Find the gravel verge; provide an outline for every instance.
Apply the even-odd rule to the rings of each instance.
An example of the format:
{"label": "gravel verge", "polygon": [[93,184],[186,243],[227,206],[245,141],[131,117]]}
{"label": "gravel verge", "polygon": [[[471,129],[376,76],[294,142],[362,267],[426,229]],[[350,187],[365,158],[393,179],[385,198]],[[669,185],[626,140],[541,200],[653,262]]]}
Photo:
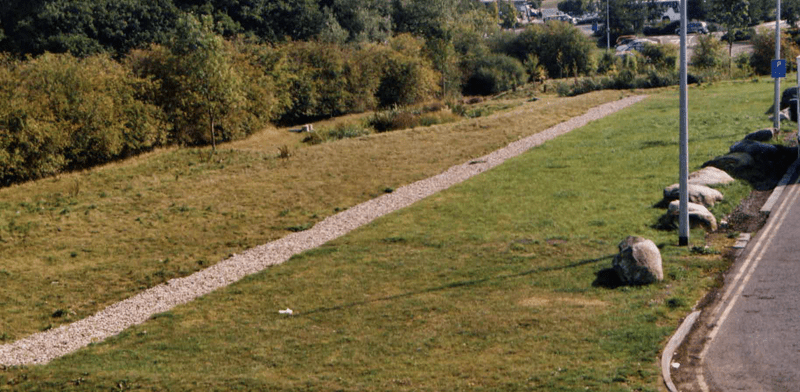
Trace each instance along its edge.
{"label": "gravel verge", "polygon": [[154,315],[168,310],[237,281],[248,275],[259,272],[272,265],[283,263],[294,255],[319,246],[343,235],[382,216],[410,205],[420,200],[501,164],[505,161],[558,136],[643,100],[647,96],[633,96],[590,109],[586,114],[573,118],[534,135],[521,139],[487,155],[453,167],[438,175],[416,182],[327,218],[308,230],[291,234],[278,240],[248,250],[187,277],[173,279],[120,302],[116,303],[89,317],[51,330],[31,335],[18,341],[0,346],[0,364],[6,366],[42,364],[119,333],[131,326],[143,323]]}

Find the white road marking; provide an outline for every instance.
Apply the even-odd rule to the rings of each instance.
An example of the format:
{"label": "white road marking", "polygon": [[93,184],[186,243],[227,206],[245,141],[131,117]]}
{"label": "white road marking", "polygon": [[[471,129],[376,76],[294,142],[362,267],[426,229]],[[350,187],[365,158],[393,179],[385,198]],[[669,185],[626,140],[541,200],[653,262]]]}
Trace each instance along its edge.
{"label": "white road marking", "polygon": [[709,334],[700,355],[700,365],[697,370],[698,374],[697,376],[699,385],[703,392],[709,392],[709,389],[705,381],[703,369],[705,357],[711,344],[746,286],[755,270],[772,241],[774,233],[780,228],[788,215],[789,209],[797,200],[800,195],[800,185],[792,188],[787,196],[782,202],[777,210],[776,219],[770,219],[765,230],[763,230],[753,249],[734,278],[733,283],[725,293],[715,313],[720,309],[731,296],[735,292],[732,298],[722,313]]}

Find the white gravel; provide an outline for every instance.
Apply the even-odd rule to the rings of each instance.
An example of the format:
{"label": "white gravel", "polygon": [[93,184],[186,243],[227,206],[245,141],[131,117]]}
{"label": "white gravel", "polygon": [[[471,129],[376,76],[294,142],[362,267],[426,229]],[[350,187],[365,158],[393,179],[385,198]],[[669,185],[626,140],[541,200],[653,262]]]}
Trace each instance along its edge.
{"label": "white gravel", "polygon": [[96,314],[76,322],[30,336],[12,343],[0,346],[0,364],[7,366],[35,364],[42,364],[119,333],[127,328],[144,322],[156,314],[193,300],[198,297],[235,282],[246,276],[263,270],[269,266],[285,262],[293,255],[320,246],[384,215],[402,208],[496,166],[511,158],[560,135],[643,100],[646,96],[634,96],[593,108],[583,115],[559,124],[544,131],[512,143],[501,149],[466,163],[454,166],[439,175],[398,188],[394,192],[363,203],[328,218],[306,231],[291,234],[283,238],[246,251],[187,277],[174,279],[110,306]]}

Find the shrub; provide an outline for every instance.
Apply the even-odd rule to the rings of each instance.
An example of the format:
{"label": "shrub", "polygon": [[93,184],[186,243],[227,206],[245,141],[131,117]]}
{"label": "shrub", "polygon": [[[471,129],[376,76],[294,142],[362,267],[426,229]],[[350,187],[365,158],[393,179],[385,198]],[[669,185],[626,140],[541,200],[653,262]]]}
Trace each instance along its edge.
{"label": "shrub", "polygon": [[598,74],[606,74],[615,73],[621,66],[622,59],[618,56],[616,56],[616,52],[613,50],[604,50],[599,52],[598,58],[596,62],[597,66],[596,70]]}
{"label": "shrub", "polygon": [[487,95],[494,94],[512,89],[524,84],[526,77],[525,67],[518,60],[506,55],[499,54],[495,54],[478,60],[473,64],[474,70],[472,74],[467,81],[464,88],[465,94],[474,95]]}
{"label": "shrub", "polygon": [[348,123],[341,123],[329,129],[321,129],[318,131],[313,132],[302,141],[314,145],[326,142],[350,138],[354,138],[371,134],[369,130],[356,124]]}
{"label": "shrub", "polygon": [[149,93],[150,98],[166,112],[173,128],[170,137],[170,142],[185,145],[198,145],[211,144],[215,146],[216,142],[240,139],[258,130],[274,117],[280,104],[280,98],[273,94],[273,81],[263,72],[255,68],[259,60],[255,54],[240,52],[234,44],[224,40],[213,32],[210,17],[199,21],[191,16],[181,19],[176,37],[167,48],[155,45],[146,50],[133,51],[126,59],[127,63],[139,76],[153,78],[158,81],[158,86]]}
{"label": "shrub", "polygon": [[[763,75],[771,73],[771,61],[774,57],[775,53],[775,36],[774,32],[767,29],[761,29],[756,32],[751,41],[753,48],[750,64],[756,73]],[[784,33],[781,38],[781,58],[786,59],[793,59],[797,57],[799,51],[796,45],[789,39],[788,35]],[[791,71],[793,61],[788,61],[787,71]]]}
{"label": "shrub", "polygon": [[692,65],[699,68],[715,69],[727,64],[726,60],[727,56],[724,49],[723,42],[719,40],[711,34],[698,37],[697,42],[692,60]]}
{"label": "shrub", "polygon": [[141,99],[152,85],[149,81],[138,78],[118,63],[104,55],[92,56],[81,60],[66,54],[62,55],[47,54],[25,62],[6,62],[0,73],[0,95],[3,102],[0,108],[0,180],[5,184],[48,176],[69,168],[81,168],[146,151],[165,143],[168,128],[164,122],[164,114],[156,106],[146,103]]}
{"label": "shrub", "polygon": [[569,24],[554,21],[543,24],[536,24],[528,26],[525,30],[515,37],[511,43],[507,44],[504,53],[514,57],[521,61],[525,61],[528,54],[536,54],[550,77],[564,77],[579,74],[589,74],[595,69],[593,53],[595,49],[595,44],[577,28]]}
{"label": "shrub", "polygon": [[390,43],[393,51],[387,52],[379,86],[376,94],[380,107],[389,107],[395,105],[409,105],[426,101],[432,98],[439,90],[438,82],[441,76],[434,70],[432,65],[423,54],[423,41],[408,34],[402,34],[393,38]]}
{"label": "shrub", "polygon": [[409,111],[396,107],[389,110],[386,110],[373,114],[367,121],[368,126],[372,127],[376,132],[380,133],[395,130],[410,128],[416,124],[415,119],[415,115]]}
{"label": "shrub", "polygon": [[[652,44],[648,43],[643,46],[641,53],[647,64],[652,65],[657,70],[662,70],[673,71],[676,69],[679,55],[677,46],[672,44]],[[709,38],[714,36],[708,35]]]}

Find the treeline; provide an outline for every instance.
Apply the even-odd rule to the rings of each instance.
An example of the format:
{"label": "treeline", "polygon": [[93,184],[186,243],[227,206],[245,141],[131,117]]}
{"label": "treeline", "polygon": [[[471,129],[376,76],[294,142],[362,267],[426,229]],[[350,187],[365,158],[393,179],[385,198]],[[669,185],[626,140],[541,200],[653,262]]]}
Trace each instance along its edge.
{"label": "treeline", "polygon": [[[573,94],[597,88],[625,88],[673,84],[676,78],[676,47],[656,45],[624,57],[598,50],[593,40],[569,24],[557,22],[532,25],[519,33],[500,31],[498,5],[488,7],[475,0],[222,0],[208,1],[170,0],[5,0],[14,4],[0,10],[0,144],[0,185],[30,180],[130,156],[164,145],[206,145],[243,138],[271,123],[297,123],[349,113],[405,106],[436,100],[454,106],[462,95],[491,95],[532,82],[540,84],[549,78],[574,78],[574,86],[558,85],[558,93]],[[577,84],[578,77],[590,77],[600,82]]]}
{"label": "treeline", "polygon": [[196,18],[188,15],[178,21],[176,37],[168,44],[133,50],[117,61],[107,54],[97,54],[81,58],[68,54],[46,54],[22,61],[9,55],[0,56],[0,182],[6,184],[48,176],[65,170],[86,167],[135,154],[168,144],[201,145],[239,139],[260,130],[270,122],[333,116],[385,106],[413,104],[431,99],[438,93],[440,76],[423,53],[425,40],[406,34],[395,36],[385,45],[340,46],[311,41],[273,46],[250,42],[246,39],[225,40],[213,31],[211,17]]}

